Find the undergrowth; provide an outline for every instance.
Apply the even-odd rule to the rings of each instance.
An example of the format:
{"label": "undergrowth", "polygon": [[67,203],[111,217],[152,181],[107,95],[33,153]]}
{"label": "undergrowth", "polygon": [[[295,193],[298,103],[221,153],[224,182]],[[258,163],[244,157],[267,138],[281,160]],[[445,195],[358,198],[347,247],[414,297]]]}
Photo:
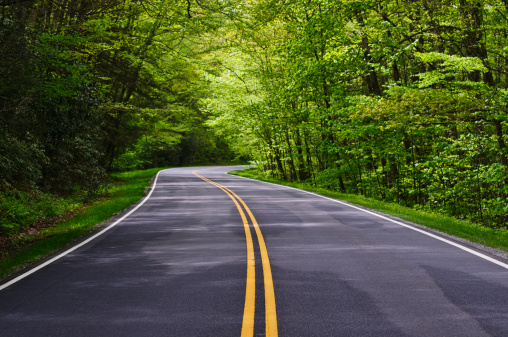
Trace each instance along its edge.
{"label": "undergrowth", "polygon": [[72,241],[92,231],[99,224],[107,220],[116,213],[122,211],[143,197],[151,179],[161,168],[152,169],[111,174],[109,182],[99,196],[85,202],[79,194],[66,198],[56,198],[46,194],[38,194],[16,191],[2,194],[1,207],[3,213],[0,215],[1,223],[6,225],[3,230],[2,251],[0,258],[0,279],[10,274],[68,244]]}

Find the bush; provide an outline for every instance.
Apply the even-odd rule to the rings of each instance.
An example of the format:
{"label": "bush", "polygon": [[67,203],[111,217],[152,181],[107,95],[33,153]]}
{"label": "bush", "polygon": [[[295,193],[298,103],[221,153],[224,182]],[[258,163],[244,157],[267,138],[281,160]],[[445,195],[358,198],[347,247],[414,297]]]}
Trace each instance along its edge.
{"label": "bush", "polygon": [[18,233],[29,227],[40,220],[47,219],[62,215],[79,207],[83,204],[80,201],[81,196],[75,196],[71,199],[65,199],[49,194],[37,191],[25,192],[14,189],[0,193],[0,235],[10,235]]}

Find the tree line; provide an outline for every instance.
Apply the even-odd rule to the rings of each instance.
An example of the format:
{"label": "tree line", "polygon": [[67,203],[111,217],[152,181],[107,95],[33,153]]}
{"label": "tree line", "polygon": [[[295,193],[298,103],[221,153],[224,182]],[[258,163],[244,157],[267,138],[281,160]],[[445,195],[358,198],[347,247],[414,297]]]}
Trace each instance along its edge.
{"label": "tree line", "polygon": [[200,55],[211,47],[198,36],[215,29],[220,22],[220,6],[205,1],[79,0],[0,0],[0,192],[15,189],[34,190],[65,195],[77,190],[93,194],[104,181],[105,172],[109,171],[209,163],[230,160],[233,155],[227,144],[202,123],[207,119],[197,104],[203,94],[204,83],[199,76]]}
{"label": "tree line", "polygon": [[420,0],[414,1],[290,0],[0,0],[0,191],[36,190],[64,195],[80,190],[93,195],[100,187],[107,171],[228,161],[234,157],[251,158],[269,175],[290,181],[307,181],[319,186],[455,216],[493,227],[506,227],[508,220],[508,152],[506,144],[508,89],[508,2],[501,0]]}
{"label": "tree line", "polygon": [[507,148],[508,54],[508,1],[461,0],[373,1],[302,0],[280,1],[261,0],[245,2],[244,11],[221,28],[222,33],[216,40],[228,44],[228,49],[217,51],[215,55],[222,60],[222,72],[204,75],[213,94],[201,100],[203,107],[215,116],[207,123],[230,140],[231,147],[252,157],[264,171],[273,176],[290,181],[309,181],[319,186],[447,214],[493,227],[505,227],[508,223],[508,152]]}

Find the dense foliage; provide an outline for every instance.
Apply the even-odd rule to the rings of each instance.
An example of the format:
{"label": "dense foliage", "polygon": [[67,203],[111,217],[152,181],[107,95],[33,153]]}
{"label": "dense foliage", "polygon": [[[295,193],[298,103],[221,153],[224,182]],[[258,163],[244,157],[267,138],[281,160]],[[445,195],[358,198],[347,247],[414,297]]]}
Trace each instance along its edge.
{"label": "dense foliage", "polygon": [[288,180],[310,180],[320,186],[395,202],[408,206],[441,212],[494,227],[505,227],[508,223],[508,156],[506,131],[508,127],[508,4],[504,1],[461,0],[375,1],[329,0],[262,1],[249,3],[233,25],[223,27],[223,34],[230,42],[229,55],[220,74],[206,74],[215,96],[201,102],[216,117],[209,123],[230,139],[235,148],[251,155],[264,170],[274,176]]}
{"label": "dense foliage", "polygon": [[[504,1],[470,0],[364,1],[342,0],[241,1],[215,0],[0,0],[0,206],[41,193],[94,195],[102,182],[105,172],[170,165],[187,165],[228,161],[235,155],[255,160],[269,175],[291,181],[310,181],[315,185],[467,218],[494,228],[508,225],[508,155],[506,131],[508,127],[508,4]],[[11,223],[16,216],[0,210],[0,223]]]}
{"label": "dense foliage", "polygon": [[46,207],[47,212],[38,212],[39,205],[53,204],[60,210],[61,196],[74,195],[80,203],[100,191],[106,172],[153,167],[204,164],[231,160],[233,155],[226,143],[202,123],[207,119],[198,106],[199,99],[203,96],[205,84],[200,76],[200,56],[211,46],[198,37],[202,34],[214,31],[221,20],[220,7],[208,2],[185,2],[170,0],[147,1],[137,0],[0,0],[0,234],[27,226],[38,218],[61,214]]}

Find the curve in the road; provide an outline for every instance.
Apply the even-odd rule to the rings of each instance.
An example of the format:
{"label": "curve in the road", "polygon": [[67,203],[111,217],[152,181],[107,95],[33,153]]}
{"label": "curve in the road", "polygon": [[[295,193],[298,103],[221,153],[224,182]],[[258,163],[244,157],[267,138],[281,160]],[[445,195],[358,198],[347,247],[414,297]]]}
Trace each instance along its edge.
{"label": "curve in the road", "polygon": [[[277,296],[276,335],[293,337],[306,336],[508,336],[508,264],[467,244],[462,245],[449,237],[443,237],[352,205],[307,192],[224,174],[233,167],[200,172],[205,181],[191,173],[204,167],[164,170],[156,177],[156,186],[138,207],[95,236],[18,278],[20,282],[3,285],[0,294],[0,336],[40,336],[40,332],[56,337],[65,336],[228,336],[239,335],[242,330],[245,336],[270,334],[270,309],[265,290],[265,279],[273,273],[273,285]],[[260,244],[269,249],[269,274],[263,268]],[[262,228],[262,236],[253,235],[257,227]],[[246,293],[248,281],[254,290]]]}
{"label": "curve in the road", "polygon": [[234,202],[242,218],[245,230],[246,237],[248,262],[245,306],[241,337],[249,337],[253,336],[254,330],[255,292],[255,264],[253,243],[249,225],[244,212],[238,201],[240,202],[248,214],[255,230],[259,245],[263,269],[265,296],[265,328],[267,337],[278,337],[275,297],[272,275],[269,258],[265,242],[260,228],[256,219],[250,209],[242,199],[230,189],[207,178],[197,173],[208,169],[192,171],[194,175],[224,191]]}
{"label": "curve in the road", "polygon": [[251,233],[248,221],[243,210],[238,202],[235,198],[225,187],[210,180],[197,173],[199,171],[207,170],[205,168],[201,170],[197,170],[192,172],[194,175],[224,191],[233,201],[242,219],[246,237],[247,255],[247,267],[246,292],[244,310],[242,325],[241,337],[252,337],[254,330],[255,300],[255,262],[254,247]]}

